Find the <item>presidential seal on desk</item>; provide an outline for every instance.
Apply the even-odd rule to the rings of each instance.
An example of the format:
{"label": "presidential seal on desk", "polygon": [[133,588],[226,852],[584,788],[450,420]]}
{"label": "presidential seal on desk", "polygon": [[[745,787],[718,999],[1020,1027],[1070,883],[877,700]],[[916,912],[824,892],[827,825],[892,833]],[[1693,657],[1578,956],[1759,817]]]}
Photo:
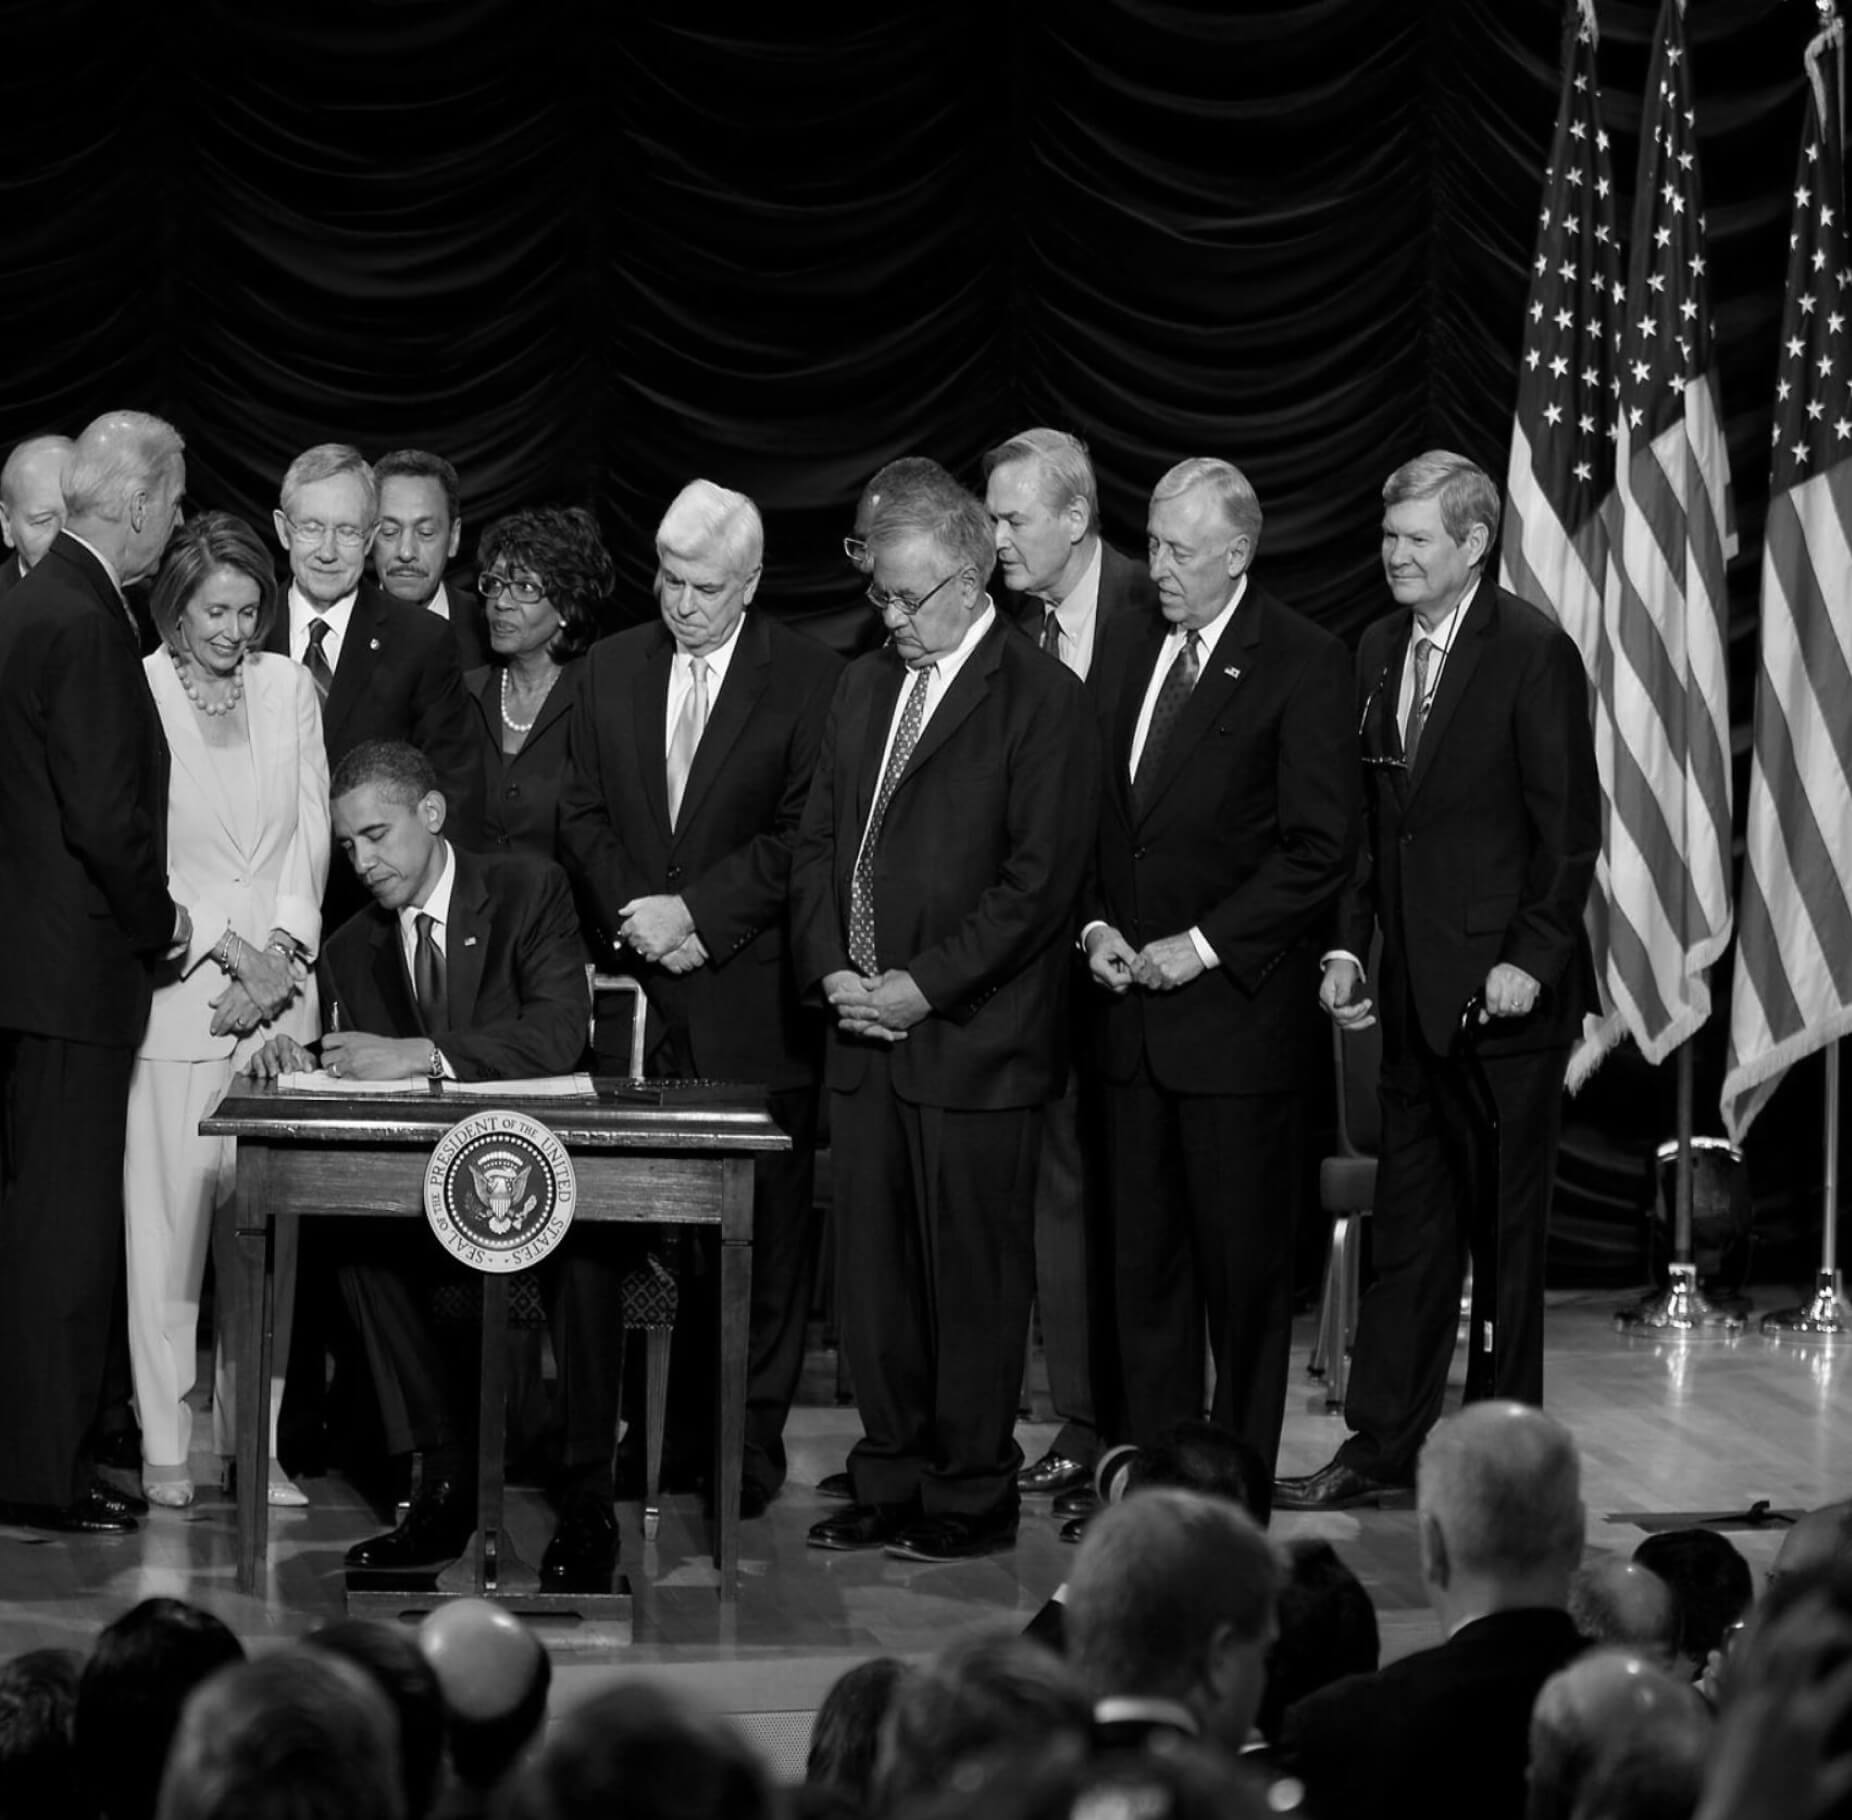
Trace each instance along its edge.
{"label": "presidential seal on desk", "polygon": [[576,1174],[569,1154],[552,1131],[530,1115],[514,1110],[484,1110],[462,1119],[445,1133],[434,1149],[426,1172],[424,1196],[427,1219],[437,1239],[452,1256],[479,1272],[508,1273],[528,1268],[553,1252],[571,1224],[577,1197]]}

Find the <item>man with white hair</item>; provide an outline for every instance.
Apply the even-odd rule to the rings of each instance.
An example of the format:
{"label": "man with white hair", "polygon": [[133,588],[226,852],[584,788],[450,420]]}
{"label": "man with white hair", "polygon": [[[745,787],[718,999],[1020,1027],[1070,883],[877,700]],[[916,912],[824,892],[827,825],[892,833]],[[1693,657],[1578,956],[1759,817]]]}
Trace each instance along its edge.
{"label": "man with white hair", "polygon": [[13,1519],[61,1531],[117,1533],[134,1528],[125,1499],[93,1483],[83,1446],[103,1398],[110,1320],[124,1270],[122,1168],[130,1074],[149,1011],[155,966],[191,934],[166,885],[167,748],[141,663],[138,631],[122,589],[153,574],[179,515],[185,472],[182,437],[160,418],[122,411],[97,419],[81,435],[62,471],[65,526],[0,611],[0,1074],[7,1172],[0,1198],[0,1384],[0,1501]]}
{"label": "man with white hair", "polygon": [[[1100,1305],[1105,1277],[1101,1159],[1082,1134],[1098,1127],[1094,1082],[1080,1073],[1090,1060],[1093,998],[1081,977],[1074,984],[1074,1061],[1063,1097],[1050,1103],[1045,1116],[1035,1215],[1036,1291],[1050,1396],[1060,1427],[1046,1452],[1018,1476],[1022,1491],[1056,1495],[1058,1516],[1092,1506],[1092,1476],[1103,1424],[1101,1404],[1111,1400]],[[1098,699],[1102,687],[1093,656],[1106,629],[1123,617],[1154,612],[1157,596],[1146,567],[1107,545],[1100,535],[1097,482],[1085,443],[1066,432],[1040,426],[1020,432],[985,454],[986,504],[995,534],[1006,610],[1039,647],[1082,679]]]}
{"label": "man with white hair", "polygon": [[1446,1640],[1441,1645],[1323,1689],[1288,1709],[1281,1738],[1281,1756],[1306,1785],[1310,1812],[1419,1814],[1441,1820],[1522,1815],[1532,1707],[1543,1684],[1585,1647],[1567,1611],[1571,1579],[1582,1553],[1585,1531],[1578,1452],[1569,1431],[1539,1410],[1509,1401],[1476,1402],[1433,1429],[1421,1454],[1417,1479],[1421,1578]]}
{"label": "man with white hair", "polygon": [[74,448],[70,439],[56,434],[25,439],[14,447],[0,472],[0,535],[13,558],[0,563],[0,597],[4,597],[45,555],[65,522],[65,509],[61,483],[63,466]]}
{"label": "man with white hair", "polygon": [[1261,587],[1250,573],[1262,532],[1262,510],[1245,475],[1223,459],[1179,462],[1155,486],[1148,514],[1149,563],[1161,610],[1118,618],[1103,631],[1099,712],[1109,757],[1092,886],[1079,932],[1102,1006],[1097,1035],[1105,1099],[1116,1333],[1128,1440],[1144,1446],[1200,1411],[1205,1311],[1216,1372],[1213,1419],[1255,1449],[1271,1476],[1282,1426],[1290,1343],[1293,1204],[1301,1171],[1302,1097],[1329,1053],[1304,1005],[1318,982],[1318,932],[1350,878],[1357,847],[1359,789],[1344,647]]}
{"label": "man with white hair", "polygon": [[613,965],[640,978],[648,998],[647,1067],[653,1075],[760,1082],[793,1149],[756,1162],[753,1274],[742,1514],[760,1515],[786,1477],[782,1431],[801,1373],[815,1239],[812,1196],[821,1030],[800,1012],[788,945],[787,904],[791,856],[841,659],[754,604],[762,575],[763,524],[750,498],[705,480],[693,480],[668,507],[656,534],[658,622],[610,636],[591,649],[571,720],[569,773],[561,796],[561,848]]}

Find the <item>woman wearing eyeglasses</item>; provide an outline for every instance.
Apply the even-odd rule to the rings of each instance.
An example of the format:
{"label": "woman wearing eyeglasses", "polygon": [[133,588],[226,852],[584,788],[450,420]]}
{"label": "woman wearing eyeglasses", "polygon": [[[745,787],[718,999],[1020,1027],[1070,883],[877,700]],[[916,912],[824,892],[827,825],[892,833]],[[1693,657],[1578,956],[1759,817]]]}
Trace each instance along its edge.
{"label": "woman wearing eyeglasses", "polygon": [[614,585],[615,571],[590,512],[573,507],[536,509],[508,515],[492,524],[481,539],[477,587],[484,604],[492,661],[465,677],[478,711],[487,794],[484,845],[491,849],[515,849],[556,859],[557,808],[566,762],[568,710],[581,658],[599,632],[598,616]]}

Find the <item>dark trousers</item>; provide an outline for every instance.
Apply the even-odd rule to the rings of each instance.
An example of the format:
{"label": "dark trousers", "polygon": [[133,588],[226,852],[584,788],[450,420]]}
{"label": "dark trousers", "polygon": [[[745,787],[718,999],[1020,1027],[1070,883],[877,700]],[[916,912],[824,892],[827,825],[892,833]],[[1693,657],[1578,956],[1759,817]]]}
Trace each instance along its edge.
{"label": "dark trousers", "polygon": [[[1381,1076],[1382,1134],[1376,1204],[1371,1217],[1374,1276],[1360,1307],[1345,1413],[1353,1432],[1338,1451],[1340,1461],[1376,1479],[1411,1482],[1421,1443],[1440,1414],[1458,1329],[1460,1289],[1474,1231],[1474,1198],[1483,1148],[1462,1062],[1434,1056],[1415,1038]],[[1539,1405],[1543,1389],[1543,1292],[1547,1224],[1561,1114],[1565,1049],[1551,1049],[1482,1063],[1499,1114],[1495,1373],[1490,1394]],[[1491,1265],[1475,1260],[1482,1280]]]}
{"label": "dark trousers", "polygon": [[839,1307],[864,1433],[848,1459],[858,1501],[899,1505],[917,1498],[927,1514],[981,1515],[1017,1506],[1015,1475],[1023,1462],[1013,1431],[1033,1284],[1033,1196],[1042,1122],[1040,1107],[971,1112],[911,1104],[892,1092],[890,1057],[875,1053],[856,1089],[831,1093],[831,1124],[835,1187],[834,1237]]}
{"label": "dark trousers", "polygon": [[84,1494],[91,1474],[83,1450],[103,1403],[112,1315],[120,1294],[125,1254],[122,1166],[133,1049],[80,1043],[24,1033],[0,1033],[4,1104],[0,1117],[0,1379],[0,1501],[64,1507]]}
{"label": "dark trousers", "polygon": [[1051,1446],[1055,1452],[1091,1465],[1099,1447],[1096,1389],[1095,1248],[1095,1194],[1090,1191],[1087,1145],[1082,1138],[1086,1104],[1077,1074],[1071,1073],[1064,1095],[1045,1108],[1034,1208],[1035,1286],[1050,1397],[1061,1427]]}
{"label": "dark trousers", "polygon": [[[443,1255],[423,1226],[364,1234],[359,1243],[365,1258],[339,1267],[341,1294],[361,1339],[379,1401],[388,1454],[425,1453],[428,1473],[472,1475],[479,1388],[479,1330],[471,1321],[440,1325],[430,1318],[432,1295],[440,1283],[480,1295],[481,1276]],[[539,1268],[558,1367],[564,1430],[562,1476],[567,1488],[611,1496],[622,1336],[613,1232],[588,1228],[569,1233],[558,1251]]]}
{"label": "dark trousers", "polygon": [[1186,1095],[1158,1087],[1143,1069],[1132,1081],[1106,1088],[1114,1280],[1128,1439],[1147,1446],[1177,1422],[1200,1416],[1205,1315],[1217,1373],[1211,1418],[1253,1447],[1269,1471],[1276,1457],[1283,1418],[1291,1337],[1292,1232],[1302,1122],[1297,1094]]}

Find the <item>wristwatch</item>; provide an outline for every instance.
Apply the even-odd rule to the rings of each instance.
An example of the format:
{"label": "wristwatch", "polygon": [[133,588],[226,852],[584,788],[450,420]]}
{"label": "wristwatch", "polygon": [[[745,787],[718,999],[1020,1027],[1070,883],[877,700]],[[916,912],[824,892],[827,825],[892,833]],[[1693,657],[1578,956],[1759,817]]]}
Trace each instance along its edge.
{"label": "wristwatch", "polygon": [[436,1083],[441,1082],[445,1077],[444,1060],[438,1047],[434,1042],[430,1048],[426,1070],[427,1075],[431,1082]]}

